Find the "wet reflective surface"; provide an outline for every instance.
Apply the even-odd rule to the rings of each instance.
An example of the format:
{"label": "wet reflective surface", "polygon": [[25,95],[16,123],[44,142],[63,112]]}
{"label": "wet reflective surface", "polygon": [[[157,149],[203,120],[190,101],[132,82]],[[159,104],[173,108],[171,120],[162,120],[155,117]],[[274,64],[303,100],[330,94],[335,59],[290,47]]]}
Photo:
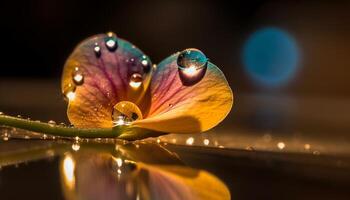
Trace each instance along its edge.
{"label": "wet reflective surface", "polygon": [[[203,134],[181,135],[172,134],[135,143],[128,143],[116,140],[74,138],[70,140],[5,128],[0,128],[0,199],[157,199],[241,199],[349,199],[350,173],[349,117],[343,113],[350,110],[347,99],[330,99],[275,97],[242,95],[238,94],[236,106],[226,120],[216,128]],[[67,125],[64,103],[59,95],[44,95],[48,94],[59,94],[59,86],[43,82],[28,82],[29,90],[23,90],[24,83],[14,82],[0,82],[0,94],[7,94],[0,99],[1,112],[15,116],[19,114],[25,118],[29,116],[34,120],[53,121],[57,124],[63,122]],[[22,101],[21,95],[27,96],[26,101]],[[11,84],[12,88],[4,87]],[[45,101],[37,100],[44,97]]]}

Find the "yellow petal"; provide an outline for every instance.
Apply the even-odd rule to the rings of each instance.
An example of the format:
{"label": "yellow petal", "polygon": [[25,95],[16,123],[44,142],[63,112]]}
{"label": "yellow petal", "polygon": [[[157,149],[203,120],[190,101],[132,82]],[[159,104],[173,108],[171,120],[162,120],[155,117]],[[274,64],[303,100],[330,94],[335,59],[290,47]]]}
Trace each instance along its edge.
{"label": "yellow petal", "polygon": [[206,67],[206,71],[203,77],[198,81],[193,84],[186,84],[181,76],[177,62],[180,52],[169,57],[159,64],[152,78],[151,86],[152,104],[148,115],[144,119],[133,122],[133,125],[162,132],[185,133],[193,133],[205,131],[215,126],[225,118],[230,111],[233,103],[233,95],[223,73],[213,64],[208,62]]}

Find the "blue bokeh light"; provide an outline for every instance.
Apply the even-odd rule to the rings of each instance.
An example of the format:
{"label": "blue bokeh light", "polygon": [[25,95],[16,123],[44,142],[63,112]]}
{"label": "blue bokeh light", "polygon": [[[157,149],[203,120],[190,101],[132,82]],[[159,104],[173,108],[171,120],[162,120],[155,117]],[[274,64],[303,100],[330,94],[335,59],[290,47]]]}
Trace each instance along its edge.
{"label": "blue bokeh light", "polygon": [[297,69],[297,65],[299,61],[299,53],[297,45],[294,38],[287,32],[278,28],[270,27],[259,30],[252,34],[244,46],[243,53],[243,61],[245,69],[250,76],[260,84],[263,84],[267,86],[279,86],[289,81],[294,75]]}

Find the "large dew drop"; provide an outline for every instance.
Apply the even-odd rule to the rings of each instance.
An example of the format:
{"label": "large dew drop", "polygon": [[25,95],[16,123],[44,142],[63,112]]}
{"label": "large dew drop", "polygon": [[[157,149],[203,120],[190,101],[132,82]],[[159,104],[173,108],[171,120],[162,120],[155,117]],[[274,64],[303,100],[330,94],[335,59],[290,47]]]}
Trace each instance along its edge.
{"label": "large dew drop", "polygon": [[129,84],[132,88],[136,89],[140,87],[142,83],[143,79],[141,74],[135,73],[131,75]]}
{"label": "large dew drop", "polygon": [[193,85],[200,81],[204,76],[207,68],[208,59],[207,58],[200,50],[191,48],[193,49],[187,49],[179,53],[177,60],[177,63],[179,71],[180,78],[183,84],[187,86]]}
{"label": "large dew drop", "polygon": [[112,114],[112,118],[114,126],[125,125],[129,125],[132,121],[139,120],[143,118],[142,113],[137,105],[131,102],[127,101],[121,101],[114,106]]}

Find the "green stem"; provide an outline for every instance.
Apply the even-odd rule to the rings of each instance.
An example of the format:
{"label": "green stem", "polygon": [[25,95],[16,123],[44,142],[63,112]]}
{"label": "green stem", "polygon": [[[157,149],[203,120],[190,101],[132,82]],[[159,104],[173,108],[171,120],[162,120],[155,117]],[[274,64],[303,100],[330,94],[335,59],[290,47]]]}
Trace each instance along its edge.
{"label": "green stem", "polygon": [[0,115],[0,125],[8,126],[27,130],[46,134],[56,136],[71,137],[75,137],[77,136],[83,138],[114,138],[118,137],[128,129],[130,129],[126,126],[119,126],[112,128],[100,128],[86,129],[70,127],[66,127],[58,125],[54,125],[46,123],[28,120],[5,115]]}

